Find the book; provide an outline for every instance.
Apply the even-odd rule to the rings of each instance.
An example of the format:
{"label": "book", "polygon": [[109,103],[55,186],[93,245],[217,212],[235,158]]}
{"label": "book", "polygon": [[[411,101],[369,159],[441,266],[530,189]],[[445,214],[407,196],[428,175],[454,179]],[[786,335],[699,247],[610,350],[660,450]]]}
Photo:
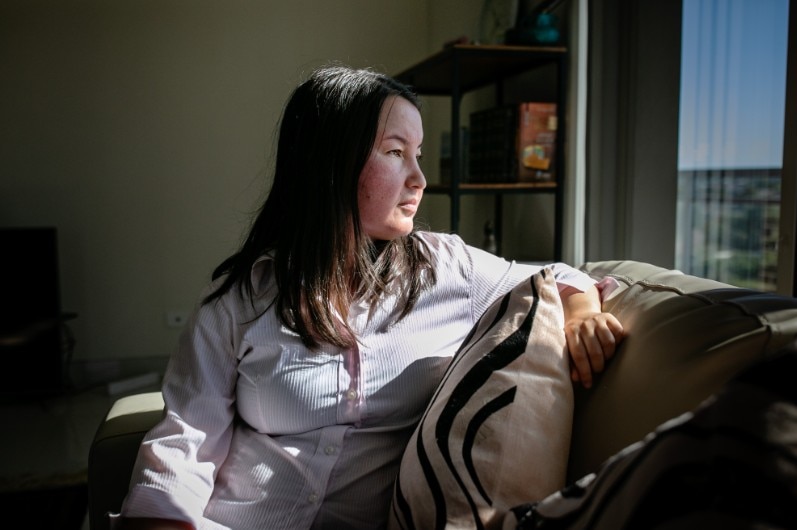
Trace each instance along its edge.
{"label": "book", "polygon": [[470,136],[469,149],[468,182],[482,183],[512,182],[516,180],[517,168],[516,142],[518,111],[517,105],[506,105],[470,113]]}
{"label": "book", "polygon": [[550,182],[555,180],[555,163],[557,120],[557,108],[555,103],[533,102],[527,102],[519,104],[519,116],[517,136],[517,181],[522,182]]}

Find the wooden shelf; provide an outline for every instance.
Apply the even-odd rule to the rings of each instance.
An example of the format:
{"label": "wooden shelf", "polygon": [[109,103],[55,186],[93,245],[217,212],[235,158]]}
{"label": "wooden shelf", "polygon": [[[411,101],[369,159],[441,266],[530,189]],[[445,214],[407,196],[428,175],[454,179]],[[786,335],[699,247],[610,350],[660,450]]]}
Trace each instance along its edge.
{"label": "wooden shelf", "polygon": [[450,95],[454,89],[463,93],[492,84],[498,81],[547,64],[566,54],[566,48],[560,47],[490,45],[456,45],[444,49],[394,76],[400,81],[411,86],[420,93],[431,95]]}

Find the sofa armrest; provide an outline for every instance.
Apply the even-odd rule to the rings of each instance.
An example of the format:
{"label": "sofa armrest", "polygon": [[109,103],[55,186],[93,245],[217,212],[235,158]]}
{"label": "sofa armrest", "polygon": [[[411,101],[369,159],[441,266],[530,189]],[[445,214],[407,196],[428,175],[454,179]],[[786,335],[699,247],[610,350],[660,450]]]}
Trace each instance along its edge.
{"label": "sofa armrest", "polygon": [[595,279],[614,278],[618,287],[603,300],[603,310],[610,312],[622,322],[627,335],[606,371],[598,376],[592,388],[587,391],[577,386],[569,475],[570,482],[598,469],[601,463],[628,445],[639,440],[666,421],[693,409],[739,373],[752,365],[776,356],[797,337],[797,298],[738,287],[641,262],[621,260],[585,263],[581,269]]}
{"label": "sofa armrest", "polygon": [[163,414],[164,403],[160,392],[149,392],[122,397],[115,402],[100,425],[95,435],[90,448],[88,466],[89,510],[90,528],[94,530],[106,530],[110,527],[107,512],[118,512],[129,487],[129,483],[139,446],[146,432],[160,420]]}

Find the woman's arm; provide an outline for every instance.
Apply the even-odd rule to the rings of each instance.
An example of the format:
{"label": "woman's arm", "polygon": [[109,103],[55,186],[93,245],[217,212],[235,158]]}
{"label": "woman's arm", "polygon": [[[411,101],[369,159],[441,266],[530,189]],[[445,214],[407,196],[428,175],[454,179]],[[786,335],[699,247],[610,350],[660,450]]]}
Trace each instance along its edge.
{"label": "woman's arm", "polygon": [[165,413],[159,422],[148,431],[141,443],[131,477],[130,488],[124,500],[114,528],[133,529],[193,529],[201,521],[204,509],[213,492],[215,473],[222,465],[229,451],[236,411],[235,393],[238,364],[234,345],[238,343],[235,318],[243,314],[234,303],[237,299],[229,297],[196,307],[181,335],[167,366],[162,385]]}
{"label": "woman's arm", "polygon": [[[585,273],[562,262],[553,263],[543,266],[511,262],[477,248],[466,245],[458,236],[428,236],[432,244],[442,248],[447,243],[450,254],[458,258],[455,263],[472,263],[472,268],[467,278],[470,284],[474,318],[478,318],[496,299],[530,276],[545,268],[550,268],[553,272],[564,308],[565,332],[571,359],[571,378],[587,387],[592,386],[593,374],[603,370],[607,361],[613,356],[616,346],[623,337],[623,327],[613,315],[601,312],[600,295],[595,281]],[[457,254],[458,249],[464,250],[464,254]]]}
{"label": "woman's arm", "polygon": [[597,288],[593,286],[583,292],[573,287],[564,287],[560,292],[564,311],[565,325],[564,329],[571,362],[571,377],[574,382],[581,382],[585,388],[591,388],[593,380],[593,374],[602,372],[608,360],[612,358],[617,346],[624,336],[623,326],[612,313],[601,311],[600,295]]}

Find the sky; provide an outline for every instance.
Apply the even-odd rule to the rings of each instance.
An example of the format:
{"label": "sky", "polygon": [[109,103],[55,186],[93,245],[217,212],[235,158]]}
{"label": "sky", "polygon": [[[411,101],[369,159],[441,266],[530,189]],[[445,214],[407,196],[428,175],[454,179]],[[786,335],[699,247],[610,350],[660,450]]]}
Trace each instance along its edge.
{"label": "sky", "polygon": [[783,132],[785,109],[786,63],[788,37],[788,0],[683,0],[683,14],[680,127],[679,134],[679,169],[736,168],[769,168],[782,166]]}

